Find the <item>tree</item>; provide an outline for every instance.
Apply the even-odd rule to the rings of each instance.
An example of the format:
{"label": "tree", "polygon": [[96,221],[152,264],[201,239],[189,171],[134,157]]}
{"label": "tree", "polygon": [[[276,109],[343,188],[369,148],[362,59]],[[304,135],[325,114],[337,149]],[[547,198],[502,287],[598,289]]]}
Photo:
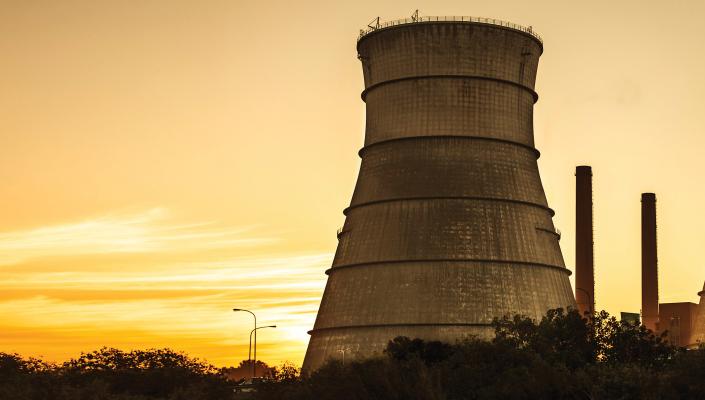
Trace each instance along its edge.
{"label": "tree", "polygon": [[[248,379],[252,377],[253,371],[253,360],[242,360],[237,367],[226,367],[221,370],[224,375],[230,380],[237,381]],[[257,375],[263,377],[271,377],[275,372],[275,368],[270,366],[261,360],[257,360]]]}
{"label": "tree", "polygon": [[413,358],[417,358],[428,364],[436,363],[447,359],[450,355],[452,350],[449,344],[438,341],[426,341],[419,339],[410,339],[406,337],[397,337],[390,341],[383,352],[393,359],[406,361]]}
{"label": "tree", "polygon": [[126,352],[111,348],[104,348],[91,352],[85,353],[60,365],[49,364],[37,359],[23,359],[17,355],[0,353],[0,399],[33,400],[54,399],[58,400],[91,399],[120,400],[174,400],[178,399],[205,400],[228,399],[232,393],[230,385],[214,366],[182,353],[167,349],[154,349]]}
{"label": "tree", "polygon": [[528,317],[517,315],[512,318],[495,319],[493,323],[495,334],[494,343],[508,345],[518,349],[526,349],[541,355],[547,361],[561,363],[570,369],[574,369],[596,361],[600,346],[594,327],[590,322],[581,316],[577,310],[570,310],[566,312],[561,308],[549,310],[538,324]]}
{"label": "tree", "polygon": [[618,321],[613,317],[601,316],[601,322],[604,326],[602,339],[604,343],[601,354],[604,362],[615,364],[637,364],[649,368],[660,368],[672,360],[675,355],[682,350],[669,344],[666,340],[667,332],[663,332],[659,337],[645,326],[624,321]]}
{"label": "tree", "polygon": [[[262,400],[297,400],[314,398],[324,400],[408,399],[427,400],[520,399],[699,399],[705,391],[705,348],[687,351],[670,346],[665,340],[642,326],[620,322],[603,311],[584,318],[574,310],[550,310],[539,322],[521,315],[494,320],[495,337],[491,342],[470,337],[456,343],[446,343],[403,337],[393,338],[379,357],[361,360],[331,360],[310,375],[302,376],[297,366],[286,364],[270,370],[271,380],[258,385],[254,398]],[[154,349],[126,352],[111,348],[102,348],[57,365],[0,352],[0,399],[27,400],[67,400],[71,399],[136,400],[232,400],[232,383],[225,379],[225,372],[236,368],[219,370],[208,363],[168,349]],[[238,368],[249,372],[250,363],[243,361]]]}

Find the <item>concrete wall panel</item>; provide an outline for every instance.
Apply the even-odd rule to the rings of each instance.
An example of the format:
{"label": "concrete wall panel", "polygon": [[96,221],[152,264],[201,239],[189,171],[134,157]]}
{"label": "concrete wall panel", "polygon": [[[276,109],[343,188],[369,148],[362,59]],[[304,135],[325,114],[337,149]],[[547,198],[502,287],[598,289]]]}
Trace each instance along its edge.
{"label": "concrete wall panel", "polygon": [[358,179],[351,205],[355,206],[375,201],[404,198],[459,196],[506,199],[548,206],[542,187],[537,165],[535,152],[523,147],[501,142],[453,137],[423,137],[425,138],[382,143],[365,149]]}
{"label": "concrete wall panel", "polygon": [[423,136],[451,135],[485,137],[505,140],[533,146],[533,112],[534,99],[531,93],[518,87],[495,81],[451,78],[405,80],[380,86],[368,92],[366,96],[367,113],[366,118],[366,145],[386,140],[414,135]]}
{"label": "concrete wall panel", "polygon": [[351,210],[345,222],[333,264],[334,269],[336,266],[384,261],[438,259],[458,259],[501,260],[542,264],[564,267],[564,263],[550,214],[544,209],[529,205],[498,201],[466,199],[416,199],[377,203]]}

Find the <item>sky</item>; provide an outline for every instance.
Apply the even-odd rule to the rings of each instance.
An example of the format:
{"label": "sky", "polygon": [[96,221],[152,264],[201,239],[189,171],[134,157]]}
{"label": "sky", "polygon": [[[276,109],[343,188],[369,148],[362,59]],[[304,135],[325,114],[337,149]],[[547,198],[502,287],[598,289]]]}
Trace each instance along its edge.
{"label": "sky", "polygon": [[344,221],[342,210],[349,204],[360,162],[357,152],[364,138],[363,81],[355,47],[358,31],[378,15],[383,21],[408,17],[418,8],[421,15],[460,15],[497,18],[533,27],[544,39],[544,53],[539,64],[534,122],[541,176],[557,228],[563,232],[561,247],[569,269],[574,265],[574,167],[585,164],[593,166],[596,295],[597,307],[613,313],[640,310],[640,192],[657,193],[660,295],[662,302],[697,301],[705,276],[701,252],[705,245],[705,186],[703,182],[705,63],[704,1],[659,2],[639,1],[407,1],[203,1],[1,0],[0,5],[0,345],[0,350],[62,361],[105,345],[127,349],[170,346],[224,367],[247,358],[251,315],[231,312],[232,307],[256,311],[260,323],[278,327],[258,331],[258,356],[270,364],[302,361],[336,243],[336,230]]}

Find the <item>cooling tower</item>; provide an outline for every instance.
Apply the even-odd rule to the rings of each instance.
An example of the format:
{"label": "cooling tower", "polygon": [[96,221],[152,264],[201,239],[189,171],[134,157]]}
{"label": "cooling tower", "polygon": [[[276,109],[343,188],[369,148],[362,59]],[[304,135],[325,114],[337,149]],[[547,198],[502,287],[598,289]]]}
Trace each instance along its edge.
{"label": "cooling tower", "polygon": [[339,239],[336,252],[305,357],[303,369],[310,372],[330,358],[353,359],[381,354],[389,340],[397,336],[452,342],[472,334],[487,338],[493,335],[492,318],[517,313],[539,318],[550,308],[576,307],[559,244],[560,236],[552,222],[553,211],[548,207],[539,174],[533,134],[533,107],[538,97],[533,87],[543,43],[531,29],[494,20],[454,17],[433,17],[376,25],[362,32],[356,47],[362,64],[365,87],[361,97],[366,104],[366,132],[358,179]]}
{"label": "cooling tower", "polygon": [[582,315],[587,312],[595,311],[594,289],[593,234],[593,214],[592,191],[592,171],[590,166],[577,166],[576,171],[576,243],[575,268],[576,272],[575,283],[575,295],[578,309]]}

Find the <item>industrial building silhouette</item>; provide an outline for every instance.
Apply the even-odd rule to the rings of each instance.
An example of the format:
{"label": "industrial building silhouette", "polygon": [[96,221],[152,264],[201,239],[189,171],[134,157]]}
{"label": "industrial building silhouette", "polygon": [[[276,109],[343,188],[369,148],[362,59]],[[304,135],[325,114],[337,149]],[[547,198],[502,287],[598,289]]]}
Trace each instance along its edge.
{"label": "industrial building silhouette", "polygon": [[[641,309],[639,313],[629,312],[621,312],[623,321],[641,323],[657,335],[665,334],[668,341],[673,345],[683,347],[693,347],[705,342],[705,292],[699,292],[700,305],[689,302],[659,303],[658,274],[656,193],[641,193]],[[576,171],[576,256],[575,260],[576,280],[576,289],[575,293],[578,307],[581,313],[595,311],[594,269],[593,252],[592,172],[591,166],[577,166]]]}
{"label": "industrial building silhouette", "polygon": [[532,29],[496,20],[461,17],[415,17],[379,25],[379,19],[362,32],[357,44],[358,56],[362,63],[365,87],[361,97],[366,104],[366,132],[359,175],[343,228],[338,233],[339,242],[304,361],[304,370],[316,369],[329,358],[361,358],[380,353],[392,337],[403,336],[451,342],[469,335],[492,336],[491,319],[517,313],[539,319],[549,309],[576,305],[559,244],[560,234],[555,228],[539,175],[533,131],[533,107],[538,97],[534,87],[539,58],[543,50],[542,41]]}
{"label": "industrial building silhouette", "polygon": [[642,296],[641,323],[645,326],[658,334],[665,333],[668,341],[675,346],[688,347],[696,346],[705,339],[705,311],[701,293],[697,294],[701,296],[700,304],[702,315],[698,316],[699,309],[697,304],[689,302],[665,303],[659,303],[658,275],[656,197],[655,193],[641,193],[641,223],[642,235],[641,239],[642,269]]}
{"label": "industrial building silhouette", "polygon": [[[380,353],[392,337],[401,336],[449,342],[471,335],[489,338],[493,333],[490,323],[496,317],[518,314],[540,319],[549,308],[577,308],[582,313],[595,313],[595,293],[592,182],[592,166],[576,166],[576,287],[574,296],[559,245],[560,232],[555,229],[539,175],[533,132],[533,107],[538,98],[534,86],[539,58],[544,48],[541,40],[533,29],[498,20],[466,17],[419,17],[417,12],[412,18],[380,24],[379,17],[359,34],[357,49],[364,76],[362,99],[366,104],[366,128],[359,175],[343,227],[338,232],[338,246],[315,323],[303,365],[304,372],[314,370],[331,358],[364,358]],[[642,308],[639,313],[622,312],[623,319],[640,322],[658,334],[665,332],[671,344],[687,347],[705,343],[705,285],[699,294],[701,303],[659,303],[656,210],[656,194],[641,193]]]}
{"label": "industrial building silhouette", "polygon": [[698,296],[700,297],[699,304],[695,312],[695,318],[693,322],[693,329],[690,340],[690,345],[695,345],[701,343],[705,343],[705,283],[702,291],[698,292]]}

